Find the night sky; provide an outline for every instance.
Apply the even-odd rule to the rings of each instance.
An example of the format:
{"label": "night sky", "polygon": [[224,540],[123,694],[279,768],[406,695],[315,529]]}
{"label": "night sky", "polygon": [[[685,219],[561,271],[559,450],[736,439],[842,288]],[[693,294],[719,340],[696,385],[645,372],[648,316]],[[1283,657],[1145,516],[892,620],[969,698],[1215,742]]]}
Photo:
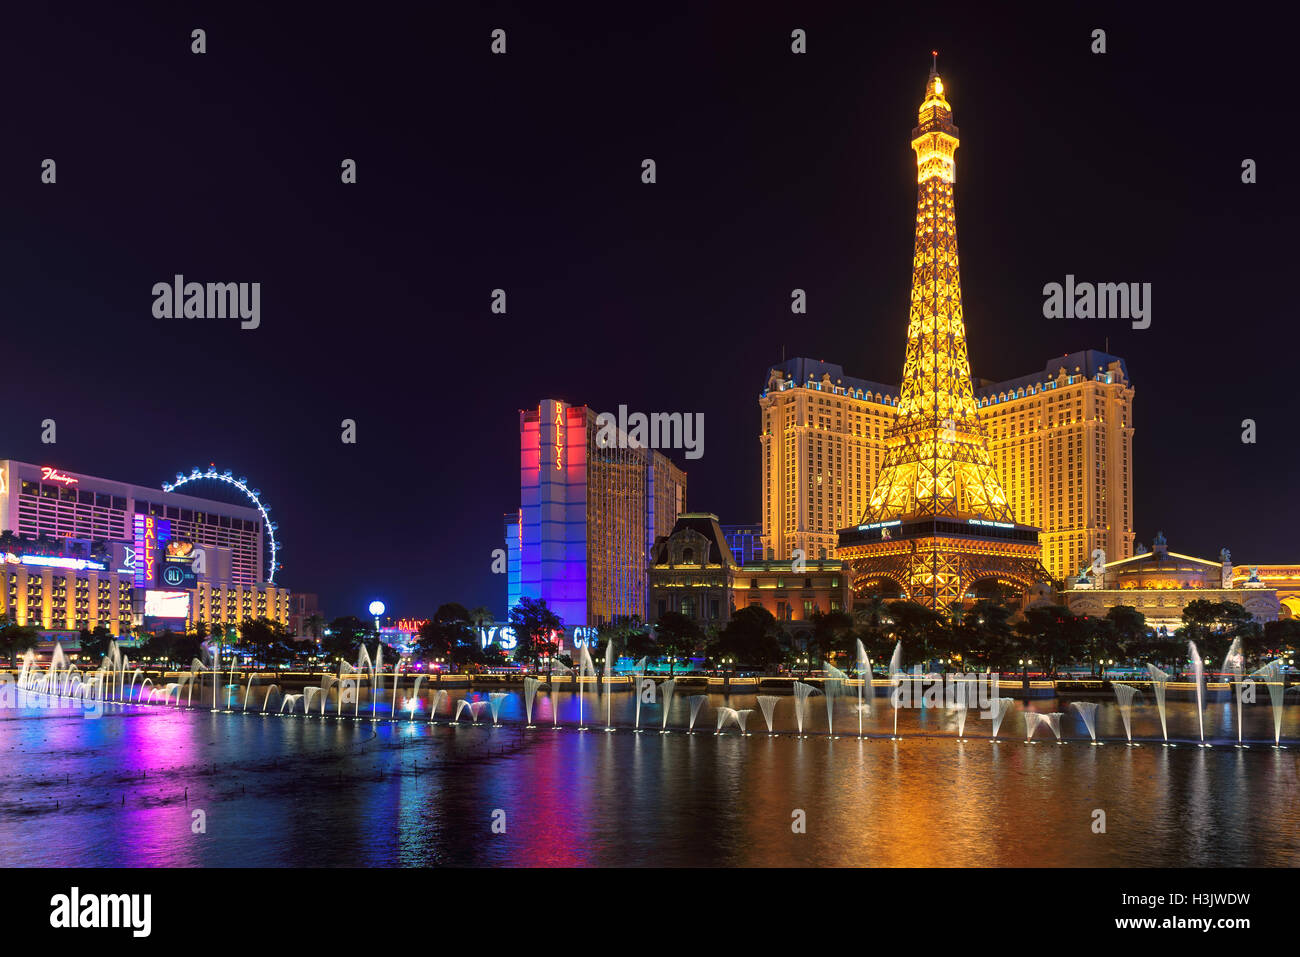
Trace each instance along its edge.
{"label": "night sky", "polygon": [[[959,132],[957,205],[965,313],[974,375],[999,380],[1040,370],[1049,356],[1104,346],[1126,359],[1135,387],[1135,532],[1142,543],[1163,528],[1174,550],[1213,557],[1226,544],[1238,563],[1297,560],[1295,327],[1295,86],[1263,13],[1173,24],[1094,4],[1078,12],[1036,5],[983,20],[984,3],[943,14],[933,5],[686,4],[574,6],[468,3],[262,9],[219,4],[25,6],[3,12],[2,289],[0,456],[151,486],[210,461],[246,476],[265,493],[285,545],[280,583],[320,594],[326,614],[360,613],[377,596],[396,614],[426,615],[449,599],[504,612],[505,577],[489,573],[505,512],[518,506],[518,410],[553,396],[603,409],[704,412],[705,457],[688,465],[690,505],[733,523],[759,520],[758,389],[781,352],[839,362],[851,376],[896,383],[903,365],[915,195],[915,160],[908,143],[935,47]],[[262,282],[262,327],[246,332],[233,320],[154,319],[151,287],[178,272],[195,281]],[[1143,332],[1122,320],[1044,320],[1042,287],[1070,273],[1080,280],[1153,283],[1153,323]],[[809,315],[790,315],[792,288],[808,290]],[[490,55],[490,31],[507,30],[508,54]],[[508,291],[508,315],[488,311],[494,287]],[[792,28],[808,31],[808,54],[790,53]],[[358,161],[358,184],[340,183],[342,159]],[[357,420],[358,444],[340,442],[341,419]],[[57,160],[57,185],[39,182],[43,158]],[[1258,161],[1258,184],[1241,184],[1242,159]],[[644,157],[657,160],[658,184],[640,183]],[[57,446],[39,441],[44,418],[57,420]],[[189,52],[194,27],[207,30],[207,54]],[[1089,52],[1094,27],[1108,31],[1105,55]],[[1258,444],[1241,443],[1242,419],[1257,421]]]}

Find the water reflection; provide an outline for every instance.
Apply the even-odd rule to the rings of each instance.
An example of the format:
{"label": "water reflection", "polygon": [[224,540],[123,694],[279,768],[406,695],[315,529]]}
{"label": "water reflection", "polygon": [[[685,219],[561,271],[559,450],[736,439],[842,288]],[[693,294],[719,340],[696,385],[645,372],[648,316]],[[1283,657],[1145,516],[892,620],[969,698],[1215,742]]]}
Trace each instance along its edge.
{"label": "water reflection", "polygon": [[[1133,730],[1143,748],[1124,748],[1122,720],[1112,703],[1099,708],[1096,728],[1106,747],[1086,747],[1083,723],[1068,711],[1061,730],[1073,743],[1024,745],[1021,715],[1007,715],[1000,742],[988,741],[989,722],[971,713],[962,743],[947,712],[904,709],[898,717],[904,741],[857,738],[853,696],[844,696],[835,714],[839,739],[827,739],[822,701],[809,708],[810,738],[768,736],[759,720],[751,737],[712,733],[716,708],[757,708],[754,695],[711,696],[694,735],[552,731],[550,708],[558,706],[562,724],[577,721],[576,696],[538,694],[535,731],[522,732],[522,696],[515,692],[502,705],[502,726],[429,727],[425,710],[410,722],[359,722],[118,708],[96,721],[69,710],[4,711],[5,774],[0,780],[0,849],[13,864],[164,866],[538,865],[887,866],[1290,864],[1297,853],[1297,750],[1159,747],[1160,724],[1151,700],[1134,707]],[[1272,739],[1272,719],[1267,705],[1245,708],[1246,739]],[[1195,705],[1170,701],[1170,735],[1195,736]],[[1206,724],[1222,742],[1236,740],[1225,702],[1206,707]],[[868,734],[889,735],[894,714],[882,698],[863,724]],[[633,696],[620,693],[610,709],[615,724],[631,725]],[[668,726],[681,728],[690,717],[687,694],[673,700]],[[590,723],[604,725],[604,704],[588,693],[582,705]],[[788,696],[776,708],[777,729],[794,730],[793,708]],[[1287,709],[1283,737],[1300,738],[1296,708]],[[192,833],[192,811],[205,810],[207,834]],[[1033,701],[1029,707],[1044,712],[1065,710],[1059,701]],[[506,833],[492,833],[492,814],[505,811]],[[642,725],[657,727],[658,707],[644,707]],[[804,834],[791,828],[797,811],[807,820]],[[1105,833],[1094,829],[1098,810],[1105,812]]]}

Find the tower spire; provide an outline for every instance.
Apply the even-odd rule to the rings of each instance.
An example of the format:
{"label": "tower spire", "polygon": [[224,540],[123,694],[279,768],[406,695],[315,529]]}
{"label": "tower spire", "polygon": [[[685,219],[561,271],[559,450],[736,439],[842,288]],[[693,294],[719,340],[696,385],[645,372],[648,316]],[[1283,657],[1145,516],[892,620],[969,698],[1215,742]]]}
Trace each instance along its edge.
{"label": "tower spire", "polygon": [[[972,574],[1000,555],[996,570],[1027,586],[1039,577],[1037,530],[1017,524],[993,464],[986,433],[973,396],[962,304],[954,199],[955,152],[961,142],[937,67],[937,50],[910,142],[917,159],[917,206],[906,356],[896,418],[886,434],[886,450],[861,526],[841,532],[839,557],[861,557],[858,572],[875,572],[900,584],[911,599],[938,609],[963,599]],[[986,543],[969,552],[979,537],[1003,539]]]}
{"label": "tower spire", "polygon": [[909,327],[904,373],[896,420],[888,435],[886,456],[868,507],[868,521],[923,515],[1015,521],[993,467],[984,429],[977,416],[972,387],[962,307],[953,186],[955,179],[955,153],[960,141],[938,74],[931,74],[911,142],[918,164],[918,192]]}
{"label": "tower spire", "polygon": [[937,60],[938,50],[932,50],[932,67],[930,73],[931,77],[937,75]]}

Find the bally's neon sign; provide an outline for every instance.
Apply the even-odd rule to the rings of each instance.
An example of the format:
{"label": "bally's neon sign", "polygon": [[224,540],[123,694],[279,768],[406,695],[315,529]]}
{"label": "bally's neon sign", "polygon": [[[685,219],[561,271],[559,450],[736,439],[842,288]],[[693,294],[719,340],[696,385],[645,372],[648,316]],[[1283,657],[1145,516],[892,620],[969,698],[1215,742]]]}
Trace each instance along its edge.
{"label": "bally's neon sign", "polygon": [[556,435],[555,444],[556,460],[555,465],[557,471],[562,469],[561,463],[563,440],[563,423],[562,419],[563,411],[559,403],[556,403],[555,420]]}

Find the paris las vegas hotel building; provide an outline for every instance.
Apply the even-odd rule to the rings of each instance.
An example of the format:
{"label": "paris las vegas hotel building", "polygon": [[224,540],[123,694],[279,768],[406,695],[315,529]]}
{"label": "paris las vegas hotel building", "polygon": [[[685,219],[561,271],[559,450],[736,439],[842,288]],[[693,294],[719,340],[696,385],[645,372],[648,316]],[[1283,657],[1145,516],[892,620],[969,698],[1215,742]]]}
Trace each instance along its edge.
{"label": "paris las vegas hotel building", "polygon": [[[1051,359],[1040,372],[1001,382],[976,381],[974,390],[978,411],[988,432],[990,452],[1017,522],[1041,529],[1042,562],[1052,576],[1061,581],[1089,562],[1093,549],[1100,547],[1114,560],[1133,555],[1132,500],[1133,389],[1123,359],[1092,349]],[[899,387],[844,376],[840,365],[798,357],[772,367],[758,402],[761,416],[763,541],[770,558],[789,559],[797,547],[808,559],[834,556],[838,530],[860,520],[868,505],[899,398]]]}
{"label": "paris las vegas hotel building", "polygon": [[[129,635],[135,625],[155,623],[178,630],[200,623],[232,626],[248,618],[264,617],[288,624],[289,591],[266,583],[263,516],[255,509],[13,460],[0,460],[0,534],[9,533],[0,544],[0,614],[43,631],[73,633],[103,625],[117,635]],[[166,571],[166,541],[180,544],[176,551],[204,550],[203,569],[195,574],[192,562],[178,561],[189,571]]]}
{"label": "paris las vegas hotel building", "polygon": [[[990,452],[1017,522],[1041,528],[1042,563],[1054,579],[1063,584],[1089,563],[1094,549],[1102,549],[1116,572],[1134,558],[1132,437],[1134,390],[1123,359],[1092,349],[1049,359],[1042,371],[1002,382],[975,381],[976,408],[988,432]],[[797,357],[771,367],[759,401],[761,428],[762,545],[770,559],[790,560],[796,547],[810,560],[836,556],[837,530],[862,519],[885,451],[885,436],[898,401],[899,387],[844,376],[840,365]],[[1283,615],[1300,615],[1300,563],[1253,565],[1261,585],[1275,590]],[[1232,588],[1244,586],[1248,566],[1239,564]]]}

